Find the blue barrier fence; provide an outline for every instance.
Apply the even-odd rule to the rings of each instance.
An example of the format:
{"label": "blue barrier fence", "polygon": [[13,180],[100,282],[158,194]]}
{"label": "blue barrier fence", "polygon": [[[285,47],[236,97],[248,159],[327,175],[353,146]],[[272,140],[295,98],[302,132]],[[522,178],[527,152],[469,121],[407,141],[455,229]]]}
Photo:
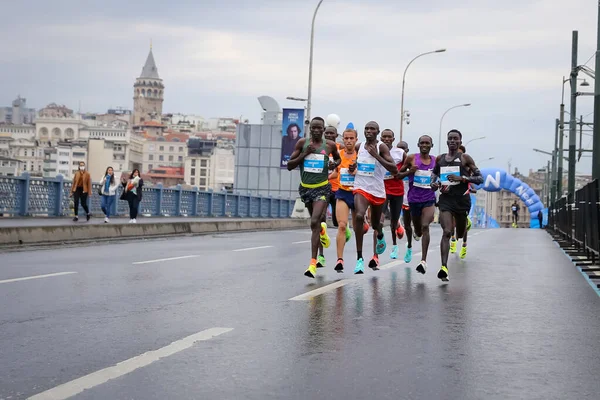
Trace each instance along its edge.
{"label": "blue barrier fence", "polygon": [[[139,214],[154,216],[234,217],[273,218],[286,218],[291,216],[295,200],[213,192],[194,190],[183,190],[180,185],[176,188],[163,188],[160,184],[153,187],[143,187],[142,198],[139,208]],[[60,175],[55,178],[31,178],[27,172],[17,177],[0,176],[0,214],[17,216],[70,216],[73,211],[73,200],[70,196],[72,184]],[[99,183],[94,183],[88,202],[92,214],[102,214],[100,206],[101,197],[98,193]],[[119,199],[123,187],[119,187],[111,215],[128,215],[129,211],[128,203]]]}

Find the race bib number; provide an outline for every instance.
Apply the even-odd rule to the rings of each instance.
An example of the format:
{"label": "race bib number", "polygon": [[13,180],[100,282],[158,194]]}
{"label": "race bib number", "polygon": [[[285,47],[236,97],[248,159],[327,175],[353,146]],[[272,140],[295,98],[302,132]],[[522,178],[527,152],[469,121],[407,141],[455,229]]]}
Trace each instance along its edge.
{"label": "race bib number", "polygon": [[459,177],[460,177],[460,166],[443,166],[445,167],[440,167],[440,180],[442,184],[442,185],[446,186],[451,185],[457,185],[461,182],[455,181],[457,182],[452,182],[448,180],[448,176],[453,175]]}
{"label": "race bib number", "polygon": [[385,180],[393,179],[394,177],[390,172],[386,170],[384,177],[384,181]]}
{"label": "race bib number", "polygon": [[373,177],[375,173],[375,160],[374,158],[369,156],[370,157],[363,157],[357,160],[357,174],[363,176]]}
{"label": "race bib number", "polygon": [[431,189],[431,170],[417,170],[414,175],[414,177],[413,186],[416,187],[428,189]]}
{"label": "race bib number", "polygon": [[517,207],[515,206],[513,206],[512,209],[512,211],[517,211]]}
{"label": "race bib number", "polygon": [[340,171],[340,184],[347,187],[353,187],[354,185],[355,176],[354,175],[350,173],[348,168],[341,168]]}
{"label": "race bib number", "polygon": [[304,171],[310,173],[322,173],[325,167],[325,159],[324,155],[314,154],[315,153],[307,155],[304,159]]}

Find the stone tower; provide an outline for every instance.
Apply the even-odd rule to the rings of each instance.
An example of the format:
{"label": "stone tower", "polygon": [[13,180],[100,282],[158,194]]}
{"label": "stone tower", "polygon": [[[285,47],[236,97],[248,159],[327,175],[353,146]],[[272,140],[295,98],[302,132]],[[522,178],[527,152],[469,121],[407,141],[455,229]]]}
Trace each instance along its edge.
{"label": "stone tower", "polygon": [[162,114],[162,108],[164,97],[164,86],[159,76],[155,61],[153,55],[151,46],[147,59],[140,75],[136,80],[134,87],[134,102],[133,125],[139,125],[145,122],[153,120],[160,122]]}

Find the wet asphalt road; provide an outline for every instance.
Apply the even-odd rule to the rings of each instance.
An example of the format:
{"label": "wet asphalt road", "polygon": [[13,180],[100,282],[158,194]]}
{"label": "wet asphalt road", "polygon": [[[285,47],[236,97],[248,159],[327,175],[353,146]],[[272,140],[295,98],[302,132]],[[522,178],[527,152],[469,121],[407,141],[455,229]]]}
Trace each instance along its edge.
{"label": "wet asphalt road", "polygon": [[[600,358],[600,298],[545,232],[538,230],[506,230],[472,231],[468,258],[463,261],[451,255],[449,283],[443,284],[435,277],[439,264],[439,249],[430,251],[429,270],[424,277],[413,270],[420,258],[416,256],[408,269],[404,264],[359,276],[353,276],[354,242],[348,245],[346,273],[334,273],[335,245],[325,251],[329,262],[316,281],[303,276],[308,253],[308,231],[246,233],[0,254],[0,280],[63,272],[77,273],[22,281],[0,283],[0,399],[23,399],[214,327],[234,328],[229,332],[199,343],[76,395],[74,399],[538,399],[598,399],[600,383],[596,376]],[[325,293],[303,300],[289,300],[321,287]],[[437,225],[432,232],[432,247],[437,247],[441,233]],[[178,257],[189,257],[139,264],[132,263]],[[383,264],[389,262],[389,250],[381,259]],[[339,287],[326,286],[342,279]]]}

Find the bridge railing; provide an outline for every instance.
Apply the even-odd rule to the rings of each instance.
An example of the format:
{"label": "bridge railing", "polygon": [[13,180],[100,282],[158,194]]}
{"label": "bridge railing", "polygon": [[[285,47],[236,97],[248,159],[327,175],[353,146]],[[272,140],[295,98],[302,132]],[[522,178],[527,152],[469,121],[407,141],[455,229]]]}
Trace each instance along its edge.
{"label": "bridge railing", "polygon": [[557,200],[551,209],[549,216],[549,227],[564,240],[580,249],[584,251],[593,259],[598,258],[600,251],[600,181],[595,180],[572,194]]}
{"label": "bridge railing", "polygon": [[[195,190],[185,190],[179,185],[175,188],[164,188],[159,184],[152,187],[143,186],[142,199],[139,208],[139,214],[154,216],[237,217],[270,218],[289,218],[293,211],[295,200],[206,191]],[[15,177],[0,176],[0,214],[15,216],[70,216],[73,211],[73,199],[71,195],[72,182],[59,175],[54,178],[31,178],[27,172],[22,175]],[[101,197],[98,193],[99,183],[93,183],[92,193],[87,196],[91,214],[102,214],[100,206]],[[119,199],[123,189],[119,186],[111,215],[128,215],[129,211],[128,203]]]}

